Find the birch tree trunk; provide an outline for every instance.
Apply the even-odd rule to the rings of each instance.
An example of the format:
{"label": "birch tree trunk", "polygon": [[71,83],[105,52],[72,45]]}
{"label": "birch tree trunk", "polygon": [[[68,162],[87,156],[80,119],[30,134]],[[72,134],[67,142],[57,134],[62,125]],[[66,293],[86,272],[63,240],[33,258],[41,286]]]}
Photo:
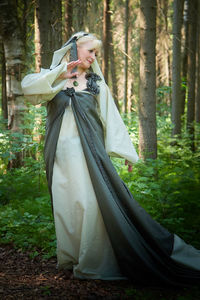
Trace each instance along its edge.
{"label": "birch tree trunk", "polygon": [[[17,14],[17,7],[15,1],[10,1],[2,0],[0,4],[1,17],[0,22],[0,33],[2,37],[4,49],[6,66],[6,93],[8,112],[8,128],[13,132],[19,132],[22,130],[20,126],[22,122],[22,118],[21,115],[25,108],[23,101],[22,93],[21,88],[21,81],[23,76],[24,66],[25,46],[23,40],[23,35],[20,26]],[[18,151],[15,155],[15,159],[12,159],[10,163],[10,167],[19,167],[22,163],[22,159],[23,153]]]}
{"label": "birch tree trunk", "polygon": [[140,71],[139,104],[139,151],[140,157],[145,158],[143,159],[151,158],[155,159],[157,156],[157,147],[156,124],[156,76],[155,57],[156,35],[156,0],[149,1],[147,0],[141,0],[140,9]]}
{"label": "birch tree trunk", "polygon": [[188,131],[191,135],[191,147],[194,151],[194,130],[195,108],[195,81],[196,59],[196,45],[197,23],[197,0],[190,0],[188,1],[189,5],[189,37],[189,42],[188,47],[189,45],[188,60],[188,75],[187,79],[188,85],[188,94],[187,113],[187,127]]}
{"label": "birch tree trunk", "polygon": [[172,72],[172,122],[174,126],[172,130],[172,135],[180,135],[181,133],[181,31],[183,15],[183,10],[184,0],[174,0],[173,7],[173,13],[174,11],[173,18],[173,51]]}

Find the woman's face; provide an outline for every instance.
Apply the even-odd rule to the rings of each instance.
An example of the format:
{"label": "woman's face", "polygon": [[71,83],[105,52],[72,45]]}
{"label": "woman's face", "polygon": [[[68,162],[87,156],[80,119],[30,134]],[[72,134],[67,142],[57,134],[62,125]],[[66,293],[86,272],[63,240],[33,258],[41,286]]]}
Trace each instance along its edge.
{"label": "woman's face", "polygon": [[83,69],[88,69],[94,61],[96,56],[97,56],[97,50],[93,47],[94,45],[93,41],[90,41],[86,42],[77,46],[78,58],[79,59],[81,60],[81,64],[78,66]]}

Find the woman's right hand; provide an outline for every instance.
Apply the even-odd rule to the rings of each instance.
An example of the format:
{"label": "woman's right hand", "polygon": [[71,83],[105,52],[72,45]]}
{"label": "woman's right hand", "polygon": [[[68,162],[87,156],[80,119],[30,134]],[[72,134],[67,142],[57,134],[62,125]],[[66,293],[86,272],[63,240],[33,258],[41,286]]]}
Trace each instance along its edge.
{"label": "woman's right hand", "polygon": [[125,160],[125,165],[128,165],[128,172],[132,172],[133,171],[132,166],[133,165],[129,162],[127,161],[129,160]]}
{"label": "woman's right hand", "polygon": [[59,79],[69,79],[73,77],[78,75],[78,72],[73,72],[72,74],[72,70],[81,63],[81,60],[79,59],[75,61],[73,61],[67,64],[67,71],[62,73],[58,78]]}

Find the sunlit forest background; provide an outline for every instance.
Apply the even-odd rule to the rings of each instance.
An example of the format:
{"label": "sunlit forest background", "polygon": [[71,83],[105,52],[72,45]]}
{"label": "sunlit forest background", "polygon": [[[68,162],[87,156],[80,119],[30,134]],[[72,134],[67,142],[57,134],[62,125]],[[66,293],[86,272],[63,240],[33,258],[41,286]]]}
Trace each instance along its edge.
{"label": "sunlit forest background", "polygon": [[0,100],[1,104],[0,113],[0,244],[7,243],[25,251],[30,251],[33,257],[41,253],[47,258],[55,255],[56,244],[50,198],[48,192],[43,157],[46,109],[45,105],[34,106],[26,100],[22,93],[20,83],[26,74],[40,72],[41,68],[49,68],[53,52],[64,44],[74,32],[83,31],[95,33],[104,43],[98,59],[115,101],[140,157],[139,162],[133,166],[133,171],[129,172],[123,160],[112,159],[119,174],[128,186],[136,199],[153,217],[171,231],[176,233],[195,247],[200,248],[200,126],[200,17],[200,0],[140,0],[56,0],[1,0],[0,7],[0,83],[1,91]]}

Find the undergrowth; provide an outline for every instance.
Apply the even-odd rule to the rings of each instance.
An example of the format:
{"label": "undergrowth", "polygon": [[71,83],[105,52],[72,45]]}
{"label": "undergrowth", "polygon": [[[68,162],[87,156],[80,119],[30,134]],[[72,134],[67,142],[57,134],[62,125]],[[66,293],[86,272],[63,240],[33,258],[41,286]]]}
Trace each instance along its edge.
{"label": "undergrowth", "polygon": [[[170,121],[166,115],[165,117],[158,117],[158,159],[144,162],[141,160],[133,166],[133,170],[130,174],[124,164],[124,160],[116,159],[112,159],[114,165],[122,179],[131,191],[134,197],[151,216],[171,231],[176,233],[189,243],[200,249],[199,227],[200,219],[200,155],[198,151],[192,152],[190,148],[190,137],[184,131],[181,139],[171,139],[171,126]],[[0,137],[2,145],[0,155],[0,243],[12,243],[14,246],[23,251],[29,251],[31,256],[35,256],[41,253],[47,258],[55,255],[56,249],[56,242],[50,198],[48,193],[45,175],[42,149],[43,151],[43,140],[37,141],[32,133],[36,113],[42,113],[44,116],[44,109],[39,107],[35,114],[34,108],[30,108],[29,114],[23,125],[24,132],[18,139],[22,146],[14,146],[18,148],[22,147],[30,154],[24,157],[24,164],[22,168],[8,170],[6,166],[12,157],[10,154],[14,152],[10,143],[10,133],[4,129]],[[137,127],[138,121],[135,116],[125,116],[124,118],[136,148],[138,139],[137,132]],[[41,125],[39,129],[42,134],[44,133],[44,125]],[[195,132],[199,132],[198,126]]]}

